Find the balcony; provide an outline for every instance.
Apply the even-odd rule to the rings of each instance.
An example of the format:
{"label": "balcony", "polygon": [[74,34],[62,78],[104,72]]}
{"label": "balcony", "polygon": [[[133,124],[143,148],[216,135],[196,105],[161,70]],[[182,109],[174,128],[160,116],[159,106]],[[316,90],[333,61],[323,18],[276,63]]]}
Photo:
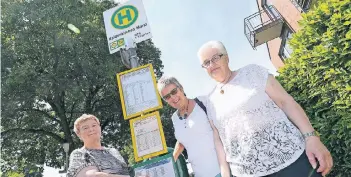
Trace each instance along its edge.
{"label": "balcony", "polygon": [[284,24],[284,19],[276,9],[274,6],[269,6],[264,9],[249,16],[244,19],[244,26],[245,24],[244,32],[251,45],[254,49],[258,46],[269,41],[274,39],[278,37],[280,37]]}

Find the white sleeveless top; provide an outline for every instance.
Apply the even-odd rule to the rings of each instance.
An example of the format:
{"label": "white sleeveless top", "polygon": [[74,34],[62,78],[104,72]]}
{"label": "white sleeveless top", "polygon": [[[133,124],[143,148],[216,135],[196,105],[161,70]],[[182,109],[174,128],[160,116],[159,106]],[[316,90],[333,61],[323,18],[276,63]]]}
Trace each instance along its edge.
{"label": "white sleeveless top", "polygon": [[[172,119],[173,124],[175,132],[175,136],[178,141],[183,144],[187,151],[188,155],[188,159],[190,162],[195,175],[195,177],[214,177],[220,173],[220,169],[215,148],[213,136],[213,132],[206,114],[201,107],[196,104],[192,112],[187,119],[180,120],[176,113],[173,114]],[[200,97],[199,100],[203,101]]]}
{"label": "white sleeveless top", "polygon": [[[240,69],[235,77],[224,86],[219,84],[209,95],[208,101],[206,105],[209,118],[212,119],[219,132],[220,137],[223,143],[226,154],[226,159],[230,166],[232,175],[242,177],[247,176],[251,177],[264,176],[277,172],[293,163],[304,152],[305,144],[301,133],[267,94],[265,91],[267,79],[269,74],[266,68],[256,65],[249,65]],[[224,94],[220,93],[220,86],[223,86]]]}

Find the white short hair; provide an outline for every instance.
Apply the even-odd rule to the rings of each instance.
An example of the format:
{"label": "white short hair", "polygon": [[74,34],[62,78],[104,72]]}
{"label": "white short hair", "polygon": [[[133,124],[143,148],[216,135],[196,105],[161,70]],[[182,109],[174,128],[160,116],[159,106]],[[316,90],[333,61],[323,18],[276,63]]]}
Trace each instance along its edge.
{"label": "white short hair", "polygon": [[207,49],[214,48],[218,50],[221,54],[225,54],[226,56],[227,52],[227,51],[223,43],[219,41],[209,41],[207,42],[200,47],[197,54],[198,58],[201,59],[201,54]]}
{"label": "white short hair", "polygon": [[158,80],[157,87],[160,94],[161,96],[161,91],[166,87],[169,85],[174,84],[174,85],[182,90],[183,90],[183,87],[175,77],[171,76],[164,76],[166,75],[163,76]]}

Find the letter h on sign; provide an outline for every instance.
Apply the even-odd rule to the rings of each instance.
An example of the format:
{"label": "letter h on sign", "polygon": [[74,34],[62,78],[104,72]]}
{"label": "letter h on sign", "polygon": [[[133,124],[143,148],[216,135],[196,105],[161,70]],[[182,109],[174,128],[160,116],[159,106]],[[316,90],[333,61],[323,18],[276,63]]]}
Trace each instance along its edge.
{"label": "letter h on sign", "polygon": [[128,22],[132,20],[131,14],[129,9],[126,9],[125,12],[127,14],[123,15],[122,16],[122,12],[120,13],[118,13],[118,18],[119,24],[123,24],[123,19],[127,18],[128,20]]}

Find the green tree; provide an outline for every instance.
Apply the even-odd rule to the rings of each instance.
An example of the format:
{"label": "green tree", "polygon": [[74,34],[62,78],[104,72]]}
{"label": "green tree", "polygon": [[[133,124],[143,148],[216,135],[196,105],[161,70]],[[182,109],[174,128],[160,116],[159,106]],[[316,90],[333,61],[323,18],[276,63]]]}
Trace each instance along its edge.
{"label": "green tree", "polygon": [[21,173],[11,172],[7,175],[10,177],[24,177],[25,175]]}
{"label": "green tree", "polygon": [[[109,54],[103,21],[102,12],[116,5],[108,1],[98,1],[90,0],[82,1],[60,0],[46,0],[24,1],[2,0],[1,46],[2,54],[1,76],[2,118],[1,136],[2,146],[2,161],[1,168],[3,175],[8,176],[13,171],[21,173],[26,169],[35,170],[32,164],[37,165],[46,165],[57,168],[63,167],[65,156],[61,143],[70,142],[70,151],[83,145],[73,132],[73,121],[83,113],[90,113],[95,115],[100,119],[103,132],[103,145],[121,148],[130,144],[130,137],[129,122],[123,119],[115,74],[127,69],[122,65],[119,54]],[[150,40],[138,44],[138,54],[142,64],[152,63],[157,77],[161,76],[163,67],[160,57],[161,53]],[[67,28],[67,24],[74,24],[82,32],[78,35]],[[42,172],[43,168],[38,169]]]}
{"label": "green tree", "polygon": [[165,136],[166,138],[166,142],[168,147],[172,147],[172,149],[175,145],[176,141],[174,134],[174,129],[173,124],[171,118],[171,117],[175,111],[175,109],[170,106],[164,101],[163,102],[163,108],[160,112],[161,115],[161,119]]}
{"label": "green tree", "polygon": [[302,29],[295,34],[290,42],[293,49],[292,57],[286,60],[285,66],[281,69],[279,79],[282,84],[293,97],[304,107],[314,126],[321,133],[321,139],[326,145],[331,152],[334,160],[334,168],[329,176],[335,176],[342,177],[351,175],[351,71],[351,1],[328,0],[319,4],[315,9],[303,15],[303,19],[300,23]]}

